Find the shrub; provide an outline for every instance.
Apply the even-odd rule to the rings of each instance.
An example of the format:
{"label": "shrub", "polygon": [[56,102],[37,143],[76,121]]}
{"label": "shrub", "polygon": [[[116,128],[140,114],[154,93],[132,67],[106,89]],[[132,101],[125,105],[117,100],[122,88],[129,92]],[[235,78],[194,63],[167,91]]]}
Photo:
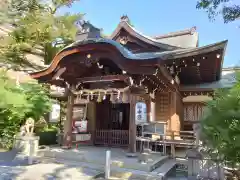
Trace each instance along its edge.
{"label": "shrub", "polygon": [[17,86],[15,81],[7,77],[6,73],[2,70],[0,73],[0,98],[1,96],[0,105],[0,120],[1,118],[0,135],[1,145],[5,148],[12,148],[13,138],[18,131],[19,133],[20,124],[24,123],[28,117],[32,117],[37,122],[43,115],[51,110],[51,103],[50,99],[48,95],[48,91],[41,85],[34,81],[29,82],[27,83],[23,83]]}

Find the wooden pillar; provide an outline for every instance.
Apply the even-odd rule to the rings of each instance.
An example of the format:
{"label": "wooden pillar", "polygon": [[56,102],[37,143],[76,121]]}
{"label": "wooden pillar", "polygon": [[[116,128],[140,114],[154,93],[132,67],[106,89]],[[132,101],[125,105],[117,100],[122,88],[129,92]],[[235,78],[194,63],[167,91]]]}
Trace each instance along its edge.
{"label": "wooden pillar", "polygon": [[72,92],[71,93],[71,89],[68,94],[67,106],[66,109],[67,107],[66,111],[67,109],[66,116],[66,120],[64,122],[64,139],[65,143],[63,144],[68,145],[69,145],[70,142],[71,144],[72,136],[71,138],[72,134],[72,122],[73,112],[74,100],[74,96]]}
{"label": "wooden pillar", "polygon": [[156,110],[155,101],[155,92],[151,93],[150,94],[150,122],[152,122],[156,121],[156,117],[155,108]]}
{"label": "wooden pillar", "polygon": [[171,104],[170,119],[169,130],[172,132],[173,138],[179,138],[179,133],[181,124],[180,123],[180,115],[178,109],[178,103],[177,105],[178,99],[178,93],[176,92],[171,92]]}
{"label": "wooden pillar", "polygon": [[171,99],[171,116],[176,112],[177,106],[177,93],[175,92],[171,92],[171,97],[170,95]]}
{"label": "wooden pillar", "polygon": [[130,110],[129,127],[129,153],[133,154],[136,153],[136,131],[135,114],[135,110],[136,100],[136,96],[135,96],[131,94],[130,95]]}
{"label": "wooden pillar", "polygon": [[95,141],[96,124],[96,102],[94,101],[90,101],[92,102],[89,102],[87,106],[88,106],[87,110],[88,126],[88,130],[91,134],[91,141],[93,145]]}

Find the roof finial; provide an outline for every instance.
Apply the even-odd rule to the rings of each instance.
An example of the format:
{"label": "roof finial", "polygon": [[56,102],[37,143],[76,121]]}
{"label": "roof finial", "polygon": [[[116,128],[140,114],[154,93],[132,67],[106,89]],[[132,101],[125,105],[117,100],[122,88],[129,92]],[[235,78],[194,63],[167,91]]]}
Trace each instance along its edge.
{"label": "roof finial", "polygon": [[127,15],[123,15],[122,17],[121,15],[121,19],[120,17],[121,21],[125,21],[128,22],[129,20],[128,16]]}
{"label": "roof finial", "polygon": [[197,28],[198,27],[194,26],[190,29],[191,34],[192,34],[196,32]]}

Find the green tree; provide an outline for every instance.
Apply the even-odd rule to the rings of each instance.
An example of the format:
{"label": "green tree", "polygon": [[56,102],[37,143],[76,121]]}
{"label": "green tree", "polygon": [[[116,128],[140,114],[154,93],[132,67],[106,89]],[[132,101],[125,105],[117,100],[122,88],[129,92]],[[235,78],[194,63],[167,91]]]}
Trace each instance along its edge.
{"label": "green tree", "polygon": [[50,111],[51,107],[51,101],[49,97],[46,89],[35,81],[33,81],[26,83],[21,83],[20,86],[16,86],[16,81],[8,77],[4,71],[2,70],[0,74],[0,94],[1,98],[0,105],[0,120],[1,118],[0,127],[0,141],[2,146],[9,148],[12,146],[13,138],[16,133],[19,132],[20,124],[24,122],[28,117],[32,117],[37,121],[46,113]]}
{"label": "green tree", "polygon": [[[0,61],[12,65],[11,68],[18,70],[31,66],[31,62],[26,58],[26,54],[35,54],[41,56],[45,63],[45,64],[49,64],[58,51],[63,47],[73,42],[77,30],[74,23],[82,17],[82,14],[69,14],[71,13],[61,14],[57,11],[63,7],[70,6],[77,0],[7,0],[7,7],[5,2],[3,8],[0,7],[0,25],[12,25],[12,31],[6,36],[0,38]],[[13,137],[19,130],[20,125],[27,117],[31,117],[38,121],[44,114],[50,110],[50,99],[46,90],[43,86],[34,82],[22,83],[20,87],[17,87],[15,81],[7,77],[4,73],[0,75],[0,93],[1,97],[0,104],[0,142],[6,147],[11,147],[13,141]]]}
{"label": "green tree", "polygon": [[77,0],[10,0],[7,10],[0,14],[0,24],[10,24],[14,27],[13,31],[8,35],[10,36],[3,37],[0,43],[0,60],[15,65],[16,68],[26,65],[29,65],[25,55],[27,53],[31,53],[39,55],[43,57],[45,64],[49,64],[58,51],[63,47],[73,42],[76,34],[77,29],[74,24],[79,19],[84,15],[80,14],[73,14],[67,13],[62,15],[58,12],[62,7],[69,6]]}
{"label": "green tree", "polygon": [[209,154],[214,158],[222,158],[231,165],[239,165],[240,161],[240,76],[238,72],[237,77],[237,82],[234,87],[230,89],[218,90],[215,94],[214,99],[208,103],[206,111],[204,116],[201,120],[202,126],[202,138],[207,148]]}
{"label": "green tree", "polygon": [[211,20],[214,20],[217,15],[222,15],[224,22],[227,23],[237,20],[240,16],[240,5],[235,4],[230,0],[199,0],[197,3],[197,9],[203,9],[207,11],[208,15]]}

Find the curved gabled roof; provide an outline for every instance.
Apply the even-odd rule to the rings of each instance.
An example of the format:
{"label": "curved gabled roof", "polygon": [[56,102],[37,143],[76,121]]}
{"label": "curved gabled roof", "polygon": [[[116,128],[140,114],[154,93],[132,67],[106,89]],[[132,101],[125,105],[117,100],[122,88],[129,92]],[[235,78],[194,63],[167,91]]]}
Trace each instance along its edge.
{"label": "curved gabled roof", "polygon": [[109,38],[116,40],[116,36],[117,37],[123,28],[126,31],[131,35],[144,42],[160,48],[166,50],[173,50],[178,49],[191,48],[198,47],[199,37],[197,30],[196,32],[196,27],[194,27],[187,29],[179,31],[169,33],[158,36],[152,37],[147,36],[143,34],[130,25],[130,21],[128,17],[129,16],[122,16],[120,22],[117,27]]}
{"label": "curved gabled roof", "polygon": [[120,32],[122,28],[123,29],[125,30],[131,35],[139,39],[148,44],[150,44],[157,47],[161,48],[165,50],[174,50],[182,48],[180,47],[179,47],[165,43],[160,42],[153,38],[142,34],[142,33],[138,31],[134,28],[126,21],[125,22],[124,20],[120,22],[117,27],[111,35],[110,38],[114,40]]}
{"label": "curved gabled roof", "polygon": [[227,40],[212,44],[205,46],[193,48],[184,49],[180,49],[171,51],[157,52],[137,53],[133,53],[119,43],[115,41],[110,39],[100,38],[96,38],[92,39],[87,39],[83,41],[77,41],[73,43],[61,50],[58,54],[69,49],[80,46],[88,44],[98,44],[103,43],[111,45],[117,48],[120,53],[127,59],[132,60],[143,60],[161,58],[161,59],[178,58],[185,57],[191,55],[196,55],[202,53],[207,53],[216,50],[220,49],[224,49],[227,43]]}
{"label": "curved gabled roof", "polygon": [[[108,45],[115,48],[125,59],[130,60],[154,60],[154,62],[158,62],[160,64],[162,60],[178,58],[201,54],[202,53],[206,53],[220,49],[224,49],[226,46],[227,41],[224,41],[210,45],[198,48],[181,49],[172,51],[159,52],[143,53],[138,53],[134,54],[126,48],[119,43],[115,41],[110,39],[97,38],[95,39],[87,39],[83,41],[78,41],[66,47],[57,54],[53,60],[49,67],[39,72],[35,73],[32,73],[33,78],[35,74],[47,72],[43,74],[48,74],[54,71],[61,60],[68,55],[81,52],[82,48],[78,48],[85,45],[93,44],[104,45],[102,44]],[[109,48],[104,48],[107,49]]]}

